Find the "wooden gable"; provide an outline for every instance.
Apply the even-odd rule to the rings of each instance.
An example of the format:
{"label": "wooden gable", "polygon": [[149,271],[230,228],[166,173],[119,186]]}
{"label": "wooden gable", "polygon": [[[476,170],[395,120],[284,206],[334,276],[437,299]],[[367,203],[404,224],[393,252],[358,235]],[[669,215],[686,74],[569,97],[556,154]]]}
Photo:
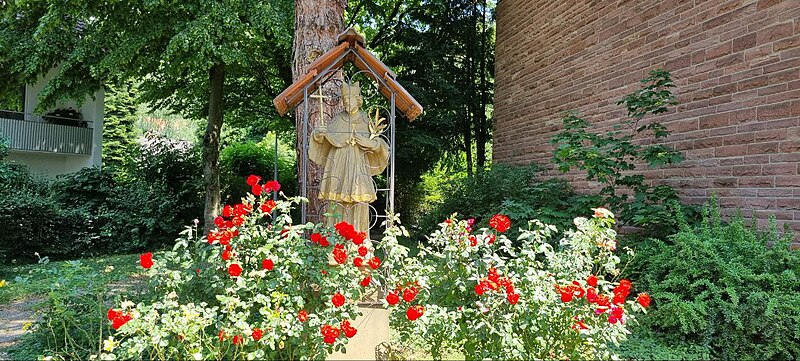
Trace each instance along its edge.
{"label": "wooden gable", "polygon": [[[308,87],[308,94],[314,93],[318,86],[316,81],[318,76],[327,69],[339,69],[347,62],[352,63],[370,77],[377,82],[379,91],[387,98],[391,98],[393,92],[395,96],[395,107],[411,122],[423,112],[422,106],[397,82],[395,74],[373,54],[364,47],[364,38],[353,29],[349,28],[338,37],[338,45],[318,58],[310,65],[307,73],[288,87],[272,101],[280,115],[285,115],[304,100],[304,88]],[[375,78],[376,74],[381,77],[382,82]]]}

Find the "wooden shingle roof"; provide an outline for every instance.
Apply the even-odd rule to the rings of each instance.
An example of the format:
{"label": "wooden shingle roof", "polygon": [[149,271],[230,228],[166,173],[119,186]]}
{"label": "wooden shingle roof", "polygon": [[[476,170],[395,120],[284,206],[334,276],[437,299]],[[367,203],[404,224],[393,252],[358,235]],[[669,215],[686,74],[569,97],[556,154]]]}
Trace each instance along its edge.
{"label": "wooden shingle roof", "polygon": [[[338,36],[338,45],[318,58],[310,65],[307,73],[288,87],[272,101],[281,116],[286,114],[303,101],[304,87],[309,86],[308,91],[310,95],[318,86],[316,79],[319,74],[327,69],[339,69],[347,62],[352,63],[378,83],[378,89],[385,97],[390,98],[392,93],[395,93],[395,107],[410,121],[416,119],[423,111],[422,106],[397,82],[395,74],[373,54],[364,47],[364,38],[353,29],[349,28]],[[381,77],[382,82],[375,78],[376,74]]]}

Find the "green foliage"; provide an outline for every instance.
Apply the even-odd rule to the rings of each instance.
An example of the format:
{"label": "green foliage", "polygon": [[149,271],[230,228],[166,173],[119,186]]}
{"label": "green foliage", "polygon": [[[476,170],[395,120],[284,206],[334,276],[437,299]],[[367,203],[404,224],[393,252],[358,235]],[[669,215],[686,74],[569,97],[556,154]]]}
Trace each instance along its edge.
{"label": "green foliage", "polygon": [[138,119],[137,115],[138,105],[137,99],[138,91],[133,82],[128,81],[113,85],[108,85],[105,94],[104,106],[105,110],[103,122],[103,135],[102,154],[104,167],[122,168],[131,162],[131,152],[136,149],[136,138],[135,125]]}
{"label": "green foliage", "polygon": [[[365,35],[370,50],[375,52],[397,75],[401,83],[426,110],[415,122],[408,122],[399,117],[397,125],[396,166],[396,211],[406,217],[414,216],[419,202],[419,184],[422,176],[443,162],[449,167],[470,170],[481,156],[477,143],[490,143],[491,119],[485,118],[490,112],[493,89],[494,36],[493,1],[425,1],[415,0],[409,1],[387,0],[370,1],[350,0],[346,12],[346,21]],[[464,155],[474,151],[476,160],[468,162]],[[488,152],[482,152],[488,158]]]}
{"label": "green foliage", "polygon": [[[250,191],[250,187],[240,181],[252,174],[261,175],[272,180],[274,171],[274,136],[266,138],[260,142],[246,142],[233,144],[223,149],[220,156],[221,182],[224,186],[222,193],[228,195],[231,201],[236,203]],[[297,194],[297,182],[295,158],[295,153],[293,149],[279,141],[278,154],[278,180],[282,186],[281,190],[287,194]]]}
{"label": "green foliage", "polygon": [[36,305],[37,318],[29,332],[25,334],[17,345],[7,350],[12,359],[21,360],[35,360],[42,354],[51,355],[57,350],[70,359],[88,359],[90,354],[96,354],[101,346],[98,342],[110,333],[110,327],[103,321],[109,303],[121,294],[129,294],[133,289],[128,285],[122,287],[121,283],[141,270],[136,268],[138,255],[124,255],[73,261],[51,262],[45,257],[38,264],[0,267],[0,279],[8,280],[8,285],[0,290],[0,303],[36,297],[44,297],[44,301]]}
{"label": "green foliage", "polygon": [[631,334],[626,341],[612,348],[619,354],[621,359],[626,360],[656,361],[665,360],[712,360],[711,350],[707,346],[694,344],[672,338],[664,337],[658,337],[645,330],[640,327],[634,327]]}
{"label": "green foliage", "polygon": [[[601,183],[600,195],[603,203],[616,210],[623,222],[648,229],[653,234],[668,234],[677,229],[678,219],[673,215],[680,204],[676,191],[672,187],[664,185],[652,186],[647,183],[642,175],[635,172],[637,163],[644,163],[652,167],[680,163],[684,158],[679,152],[656,142],[670,134],[661,123],[653,121],[641,126],[640,121],[648,114],[656,115],[668,111],[668,107],[677,104],[670,88],[675,86],[667,70],[652,70],[648,77],[642,80],[643,88],[624,97],[618,104],[625,105],[628,111],[630,131],[622,131],[618,126],[602,135],[589,131],[590,124],[576,113],[570,113],[563,118],[564,131],[554,136],[550,142],[557,146],[553,153],[553,160],[557,169],[565,173],[575,168],[586,173],[586,179]],[[636,137],[645,136],[649,130],[655,141],[643,144]],[[686,209],[689,214],[693,214],[693,209]],[[630,194],[622,189],[631,190]]]}
{"label": "green foliage", "polygon": [[793,235],[790,231],[781,237],[774,226],[767,231],[759,231],[755,227],[746,225],[741,217],[736,217],[728,223],[721,222],[718,207],[706,207],[702,224],[693,228],[685,227],[667,241],[649,240],[640,244],[630,272],[641,280],[640,288],[650,291],[655,307],[643,325],[670,342],[681,340],[712,349],[714,359],[796,359],[800,354],[800,253],[788,250]]}
{"label": "green foliage", "polygon": [[229,82],[225,87],[228,109],[250,115],[254,120],[273,108],[264,106],[285,84],[280,67],[291,67],[286,57],[290,53],[293,13],[292,1],[181,2],[180,6],[168,1],[130,1],[121,6],[113,1],[78,1],[56,7],[49,0],[24,1],[12,1],[0,10],[0,48],[7,50],[0,54],[0,68],[8,69],[8,75],[0,79],[0,93],[17,94],[21,85],[31,83],[58,65],[56,74],[40,95],[40,108],[45,109],[61,100],[76,99],[81,100],[118,79],[141,79],[141,99],[197,118],[205,116],[209,92],[208,71],[213,64],[226,63]]}
{"label": "green foliage", "polygon": [[175,235],[183,226],[201,215],[202,199],[199,156],[196,150],[168,140],[152,139],[133,154],[135,162],[125,170],[126,177],[120,177],[106,169],[89,168],[51,180],[42,179],[30,175],[25,167],[9,167],[0,165],[0,222],[5,222],[4,232],[0,232],[0,253],[11,259],[34,260],[35,253],[55,259],[86,257],[100,254],[131,252],[161,246],[173,240]]}
{"label": "green foliage", "polygon": [[[465,218],[474,218],[479,226],[485,226],[492,215],[499,212],[508,215],[514,223],[523,223],[530,219],[538,219],[546,223],[555,225],[560,229],[568,228],[574,215],[584,213],[590,208],[597,205],[592,196],[578,196],[564,180],[552,179],[542,181],[535,179],[540,169],[534,165],[520,167],[497,164],[490,169],[473,177],[464,177],[456,179],[445,179],[441,188],[441,201],[429,206],[427,210],[419,212],[417,223],[419,229],[431,229],[454,213],[458,213]],[[516,230],[512,229],[510,238],[515,239]]]}

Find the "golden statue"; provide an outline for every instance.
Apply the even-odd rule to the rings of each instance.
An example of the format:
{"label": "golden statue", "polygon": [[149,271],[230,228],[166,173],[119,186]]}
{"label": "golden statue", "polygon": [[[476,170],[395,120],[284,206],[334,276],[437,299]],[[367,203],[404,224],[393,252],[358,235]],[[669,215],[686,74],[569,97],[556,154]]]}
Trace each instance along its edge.
{"label": "golden statue", "polygon": [[[319,199],[329,200],[327,213],[343,215],[343,220],[353,225],[356,231],[369,233],[369,204],[377,199],[375,186],[372,176],[382,173],[388,164],[389,146],[379,135],[386,126],[376,112],[376,118],[373,122],[361,109],[363,102],[360,90],[360,84],[342,84],[341,94],[344,110],[333,117],[332,122],[316,127],[312,133],[309,151],[309,160],[325,167],[320,186]],[[333,225],[337,220],[331,217],[327,220],[328,225]]]}

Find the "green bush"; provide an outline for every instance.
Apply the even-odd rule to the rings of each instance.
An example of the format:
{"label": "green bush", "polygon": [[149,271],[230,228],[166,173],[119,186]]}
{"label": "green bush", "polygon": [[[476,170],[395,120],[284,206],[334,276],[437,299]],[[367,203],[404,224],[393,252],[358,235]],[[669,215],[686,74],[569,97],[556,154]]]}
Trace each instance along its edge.
{"label": "green bush", "polygon": [[31,261],[35,260],[35,253],[55,259],[67,259],[93,256],[101,254],[134,252],[147,248],[158,248],[173,241],[175,236],[185,225],[202,216],[202,183],[199,152],[183,143],[159,139],[150,139],[132,156],[135,160],[125,177],[120,177],[118,173],[108,169],[86,168],[78,172],[61,176],[52,181],[32,176],[24,166],[0,165],[0,221],[5,226],[0,234],[0,255],[10,258]]}
{"label": "green bush", "polygon": [[[496,213],[508,214],[514,224],[525,224],[530,219],[538,219],[547,224],[554,224],[560,229],[570,228],[574,215],[585,214],[590,208],[598,205],[599,197],[577,195],[567,182],[557,179],[541,180],[535,179],[540,169],[534,165],[520,167],[499,164],[488,170],[472,176],[449,181],[441,190],[442,195],[438,203],[431,206],[429,211],[422,212],[415,228],[424,230],[437,228],[436,225],[455,213],[459,213],[463,218],[474,218],[479,228],[487,225],[488,220]],[[509,238],[516,239],[516,229],[512,229]]]}
{"label": "green bush", "polygon": [[[223,185],[222,194],[228,195],[229,199],[226,203],[237,203],[251,188],[245,184],[241,180],[252,174],[258,174],[265,178],[272,179],[274,172],[274,137],[267,137],[261,142],[246,142],[233,144],[223,149],[220,154],[221,184]],[[281,144],[278,150],[278,179],[282,186],[281,190],[286,194],[297,194],[297,182],[294,150]]]}
{"label": "green bush", "polygon": [[[603,198],[601,203],[616,211],[624,224],[644,228],[647,234],[660,237],[676,232],[678,226],[673,209],[681,203],[674,188],[666,185],[653,186],[646,182],[644,175],[636,173],[637,162],[653,167],[680,163],[684,159],[681,153],[658,142],[669,135],[667,128],[658,121],[641,122],[649,114],[656,115],[667,112],[669,107],[677,104],[671,88],[675,87],[668,70],[652,70],[647,77],[641,81],[643,88],[627,95],[616,104],[626,106],[629,120],[602,134],[590,130],[590,123],[575,113],[568,114],[562,119],[564,130],[552,138],[551,143],[556,146],[553,152],[553,162],[558,170],[565,173],[573,169],[585,172],[587,180],[599,182],[602,186],[598,193]],[[691,207],[683,207],[686,214],[692,217],[695,210]],[[643,145],[638,139],[651,134],[653,139],[646,139]]]}
{"label": "green bush", "polygon": [[654,303],[652,310],[642,325],[671,342],[686,342],[711,348],[715,359],[797,359],[800,355],[800,253],[788,250],[793,236],[790,231],[781,237],[774,226],[768,231],[759,231],[753,226],[747,226],[741,217],[736,217],[728,223],[722,223],[717,207],[706,207],[702,224],[693,228],[686,226],[666,241],[649,240],[637,246],[637,257],[632,264],[631,276],[640,280],[639,287],[650,292]]}

